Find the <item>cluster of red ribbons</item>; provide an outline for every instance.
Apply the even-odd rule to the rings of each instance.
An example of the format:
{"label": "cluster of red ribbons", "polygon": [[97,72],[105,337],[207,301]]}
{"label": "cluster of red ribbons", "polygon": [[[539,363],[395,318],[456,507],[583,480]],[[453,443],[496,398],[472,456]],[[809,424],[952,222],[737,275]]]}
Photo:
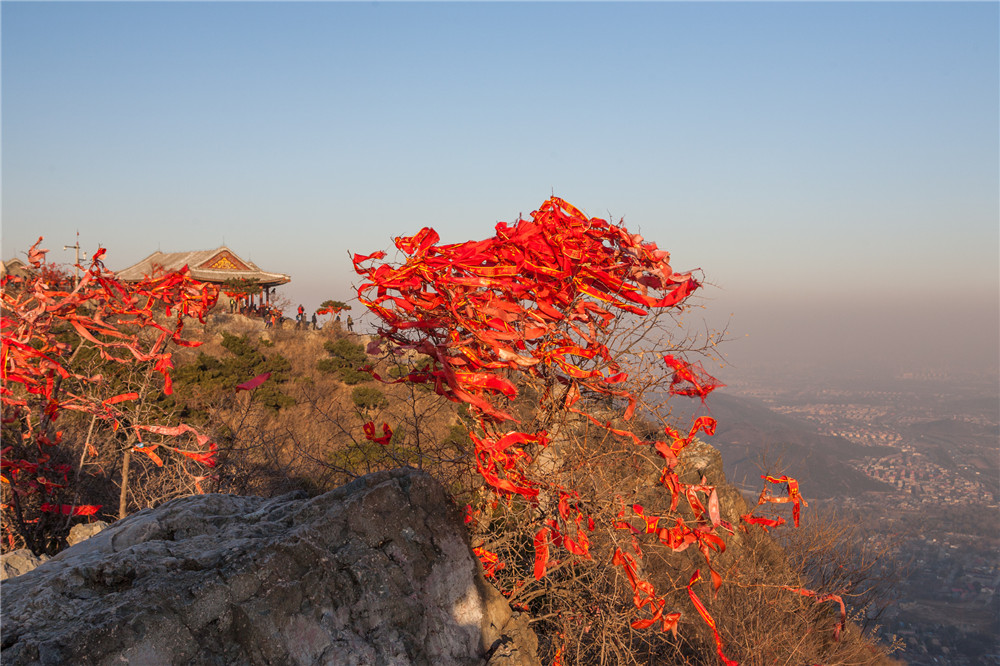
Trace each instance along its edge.
{"label": "cluster of red ribbons", "polygon": [[[645,516],[637,504],[633,512],[645,520],[645,533],[656,533],[661,543],[678,552],[695,543],[707,560],[716,589],[722,579],[711,567],[709,553],[726,547],[716,528],[733,530],[720,516],[715,487],[681,483],[675,470],[679,453],[701,432],[714,434],[715,420],[705,415],[696,419],[686,434],[667,426],[664,441],[646,441],[579,406],[584,391],[624,402],[623,420],[632,418],[637,398],[621,386],[629,379],[604,342],[614,320],[626,313],[643,317],[652,309],[679,307],[700,285],[690,273],[675,273],[669,263],[669,253],[618,225],[586,216],[564,200],[552,197],[527,219],[497,224],[493,238],[441,246],[437,232],[426,227],[413,236],[395,238],[395,247],[407,257],[402,264],[388,263],[384,252],[353,256],[354,268],[366,280],[358,289],[358,299],[383,322],[378,333],[395,354],[413,351],[430,358],[430,364],[394,381],[432,384],[436,393],[469,406],[479,425],[479,432],[470,432],[478,473],[499,496],[519,495],[535,503],[541,491],[559,495],[558,514],[543,520],[534,537],[536,580],[548,571],[552,546],[589,559],[588,535],[595,523],[576,502],[576,494],[541,477],[532,467],[537,452],[549,444],[548,432],[522,432],[506,424],[517,423],[508,406],[518,393],[510,374],[518,373],[562,387],[560,396],[542,396],[543,403],[556,398],[557,408],[579,414],[615,435],[653,448],[668,462],[660,481],[672,494],[671,512],[683,496],[697,516],[692,526],[678,518],[672,527],[658,527],[659,517]],[[633,585],[636,608],[651,607],[653,616],[632,623],[638,629],[659,623],[664,631],[675,631],[679,613],[664,613],[665,602],[639,575],[631,555],[618,550],[613,560]],[[721,384],[699,366],[667,354],[663,360],[672,375],[669,394],[702,399]],[[714,631],[714,625],[692,591],[692,600]],[[621,513],[615,526],[634,530]],[[375,442],[374,423],[365,425],[366,436]],[[496,561],[484,559],[484,566],[497,567]],[[639,555],[639,544],[633,533],[633,545]]]}
{"label": "cluster of red ribbons", "polygon": [[[800,506],[808,506],[800,494],[797,480],[786,476],[776,477],[768,475],[760,475],[765,482],[764,486],[755,507],[767,503],[793,503],[793,524],[798,528],[800,517]],[[783,517],[770,518],[753,515],[753,510],[749,513],[741,516],[741,521],[750,525],[757,525],[767,531],[771,528],[786,524]],[[768,483],[778,484],[782,483],[786,484],[786,496],[772,496]]]}
{"label": "cluster of red ribbons", "polygon": [[555,372],[566,389],[568,408],[583,389],[628,400],[627,419],[634,408],[634,397],[616,386],[628,379],[600,338],[621,310],[645,316],[647,309],[677,306],[700,285],[690,274],[677,274],[669,267],[669,254],[618,225],[586,216],[563,200],[553,197],[532,214],[530,220],[496,224],[496,236],[482,241],[439,246],[436,231],[426,227],[412,237],[395,238],[395,246],[408,257],[403,265],[384,263],[385,252],[354,256],[355,270],[367,279],[358,290],[359,299],[384,322],[380,336],[400,349],[416,351],[432,359],[431,367],[398,380],[431,383],[439,394],[469,405],[481,419],[485,434],[475,437],[477,468],[496,491],[534,497],[539,489],[526,470],[534,458],[525,452],[525,446],[545,447],[548,434],[505,431],[499,424],[515,420],[503,404],[517,395],[515,386],[503,373],[514,371],[537,377]]}
{"label": "cluster of red ribbons", "polygon": [[574,555],[584,559],[592,559],[590,552],[590,541],[587,533],[595,530],[595,523],[593,517],[586,513],[577,501],[579,493],[566,491],[558,488],[559,499],[556,517],[544,519],[544,525],[534,536],[535,555],[534,570],[534,578],[539,581],[546,573],[550,558],[549,544],[562,548]]}
{"label": "cluster of red ribbons", "polygon": [[[101,397],[102,376],[83,376],[71,368],[70,361],[79,344],[94,348],[103,359],[124,364],[145,364],[164,377],[164,393],[171,393],[170,371],[173,367],[168,344],[197,346],[181,337],[185,317],[201,318],[216,304],[218,288],[193,280],[187,269],[149,277],[136,284],[121,283],[101,263],[106,250],[99,249],[75,286],[67,279],[51,279],[59,273],[44,264],[46,250],[38,248],[42,238],[28,252],[34,275],[28,278],[5,276],[3,284],[2,348],[0,352],[0,376],[4,426],[20,423],[24,441],[19,447],[9,446],[0,452],[1,481],[8,484],[20,495],[40,491],[48,493],[67,484],[68,467],[52,464],[44,447],[58,445],[61,434],[53,426],[63,409],[89,413],[118,429],[121,417],[118,405],[139,399],[137,392]],[[171,437],[188,432],[195,433],[199,448],[193,451],[159,443],[205,465],[214,465],[214,444],[206,447],[207,439],[188,426],[169,428],[134,424],[136,435],[146,432]],[[157,464],[163,464],[154,451],[157,445],[144,445],[140,437],[135,450],[148,454]],[[87,515],[93,507],[70,507],[71,515]],[[38,447],[32,462],[24,457],[24,447]],[[64,509],[44,503],[42,511],[66,513]],[[66,332],[74,332],[78,339],[74,345],[66,341]],[[154,340],[142,335],[143,330],[160,331]],[[174,318],[170,324],[161,323],[162,314]],[[60,476],[62,483],[52,481]]]}
{"label": "cluster of red ribbons", "polygon": [[[793,520],[795,527],[799,526],[801,506],[808,506],[800,494],[797,480],[786,476],[776,477],[768,475],[761,475],[765,482],[764,487],[758,500],[758,505],[765,503],[793,503],[792,510]],[[786,483],[787,494],[784,496],[775,496],[771,494],[770,489],[767,483],[777,484]]]}
{"label": "cluster of red ribbons", "polygon": [[633,602],[637,608],[641,609],[649,605],[652,611],[652,617],[633,621],[630,626],[637,629],[643,629],[654,625],[659,622],[663,632],[669,631],[676,635],[677,626],[681,617],[681,612],[664,613],[666,599],[658,598],[651,583],[641,578],[638,572],[638,566],[634,556],[617,548],[611,563],[622,568],[634,592]]}

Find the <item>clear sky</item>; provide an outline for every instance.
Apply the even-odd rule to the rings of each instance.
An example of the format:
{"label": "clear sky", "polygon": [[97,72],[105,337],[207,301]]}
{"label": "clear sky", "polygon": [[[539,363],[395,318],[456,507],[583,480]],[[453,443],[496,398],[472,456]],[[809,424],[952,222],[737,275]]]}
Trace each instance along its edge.
{"label": "clear sky", "polygon": [[996,368],[1000,333],[1000,108],[1000,5],[994,2],[900,3],[23,3],[0,3],[2,34],[2,258],[20,255],[42,234],[54,260],[69,261],[77,229],[85,251],[106,246],[108,267],[122,269],[152,252],[213,248],[224,243],[267,270],[293,275],[281,293],[313,310],[323,299],[353,296],[349,253],[388,248],[392,238],[432,225],[447,243],[490,236],[495,223],[526,215],[554,193],[594,216],[619,218],[672,253],[675,270],[701,268],[710,282],[706,314],[713,323],[731,317],[735,354],[827,356],[832,363],[870,363],[893,353],[908,364],[946,358]]}

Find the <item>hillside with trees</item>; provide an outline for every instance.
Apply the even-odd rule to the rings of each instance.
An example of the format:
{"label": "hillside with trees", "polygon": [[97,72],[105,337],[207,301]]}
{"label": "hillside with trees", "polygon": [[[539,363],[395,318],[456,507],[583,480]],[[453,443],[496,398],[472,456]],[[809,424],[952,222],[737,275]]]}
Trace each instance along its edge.
{"label": "hillside with trees", "polygon": [[697,439],[717,427],[706,411],[684,423],[645,396],[704,402],[719,383],[693,358],[712,359],[719,335],[690,336],[683,329],[684,305],[700,281],[669,266],[669,254],[620,226],[586,216],[554,197],[526,220],[498,225],[494,238],[445,247],[430,228],[394,241],[407,261],[388,264],[383,253],[354,257],[355,268],[365,280],[358,298],[379,319],[377,338],[354,335],[331,323],[321,331],[270,329],[235,315],[209,314],[216,295],[179,275],[161,276],[131,292],[107,275],[97,256],[82,289],[40,279],[5,291],[4,345],[21,356],[5,357],[4,423],[4,460],[4,547],[56,552],[71,522],[91,516],[117,518],[179,495],[210,492],[272,496],[297,488],[316,494],[373,471],[413,465],[435,475],[465,512],[472,545],[490,579],[513,607],[530,613],[545,659],[554,663],[883,663],[884,651],[848,619],[848,605],[878,597],[872,562],[821,530],[787,554],[770,536],[771,530],[797,529],[806,500],[794,477],[764,474],[755,506],[725,482],[718,453]]}

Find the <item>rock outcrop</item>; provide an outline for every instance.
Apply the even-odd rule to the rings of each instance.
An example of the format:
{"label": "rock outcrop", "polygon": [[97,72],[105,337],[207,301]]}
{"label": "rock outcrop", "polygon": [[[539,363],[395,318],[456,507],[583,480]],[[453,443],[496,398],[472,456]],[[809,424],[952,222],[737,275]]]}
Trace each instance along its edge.
{"label": "rock outcrop", "polygon": [[108,522],[98,520],[91,523],[83,523],[75,525],[71,528],[67,540],[68,546],[73,546],[86,540],[108,527]]}
{"label": "rock outcrop", "polygon": [[536,640],[524,617],[512,612],[506,602],[485,580],[469,546],[459,513],[438,483],[422,472],[406,469],[373,474],[312,500],[299,494],[270,499],[221,495],[203,495],[177,499],[117,522],[27,573],[3,582],[3,633],[0,660],[7,666],[18,664],[454,664],[537,665]]}
{"label": "rock outcrop", "polygon": [[0,555],[0,580],[4,580],[18,576],[34,569],[40,564],[48,559],[48,555],[37,556],[29,549],[19,549]]}

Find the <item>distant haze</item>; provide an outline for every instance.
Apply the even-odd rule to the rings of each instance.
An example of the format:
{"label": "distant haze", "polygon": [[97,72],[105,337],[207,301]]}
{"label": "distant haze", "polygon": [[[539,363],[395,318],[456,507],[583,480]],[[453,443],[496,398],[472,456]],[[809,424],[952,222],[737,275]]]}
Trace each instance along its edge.
{"label": "distant haze", "polygon": [[957,294],[919,299],[859,294],[853,298],[811,297],[807,294],[797,297],[735,299],[724,295],[706,305],[705,320],[720,326],[728,314],[730,341],[720,347],[732,367],[715,369],[723,377],[746,379],[790,373],[796,376],[811,375],[813,379],[841,379],[948,374],[953,380],[963,376],[997,376],[1000,359],[1000,294],[985,288],[982,294]]}

